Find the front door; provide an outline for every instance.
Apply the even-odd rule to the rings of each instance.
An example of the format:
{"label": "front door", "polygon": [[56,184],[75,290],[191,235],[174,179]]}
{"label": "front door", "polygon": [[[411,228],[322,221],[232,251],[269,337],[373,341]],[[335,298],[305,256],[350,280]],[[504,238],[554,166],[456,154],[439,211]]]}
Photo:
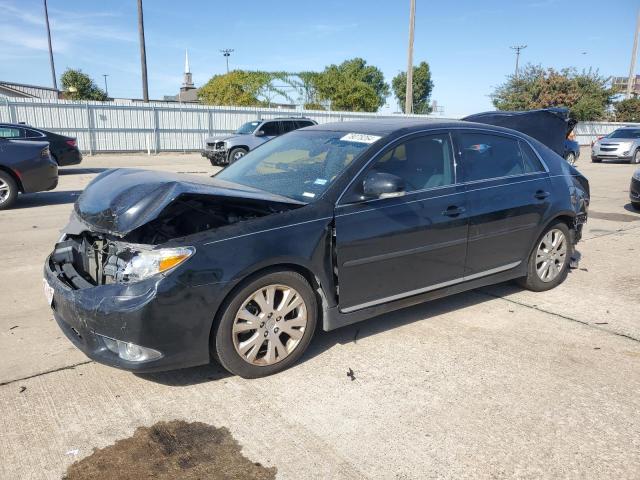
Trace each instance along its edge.
{"label": "front door", "polygon": [[[458,280],[463,276],[467,237],[467,222],[465,194],[462,187],[457,184],[450,133],[427,135],[419,134],[397,143],[384,151],[356,181],[336,208],[335,217],[337,260],[340,310],[345,313],[417,294],[444,286],[449,282]],[[388,173],[404,179],[406,191],[390,198],[371,198],[353,201],[363,194],[362,180],[371,171]]]}

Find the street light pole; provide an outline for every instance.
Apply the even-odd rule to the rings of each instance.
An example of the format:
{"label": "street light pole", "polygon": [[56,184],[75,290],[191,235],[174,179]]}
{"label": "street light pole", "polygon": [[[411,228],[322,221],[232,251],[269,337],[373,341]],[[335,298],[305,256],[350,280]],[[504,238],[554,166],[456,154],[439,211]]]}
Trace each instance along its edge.
{"label": "street light pole", "polygon": [[527,48],[527,45],[520,45],[516,46],[511,46],[510,48],[516,51],[516,55],[515,74],[515,78],[516,82],[518,81],[519,77],[519,59],[521,50]]}
{"label": "street light pole", "polygon": [[640,33],[640,8],[638,11],[637,19],[636,28],[634,36],[634,41],[630,69],[629,76],[627,84],[627,88],[626,97],[630,99],[634,91],[635,81],[635,75],[637,54],[638,42],[638,37]]}
{"label": "street light pole", "polygon": [[414,39],[415,17],[415,0],[410,0],[409,32],[408,56],[406,80],[407,78],[406,88],[405,111],[406,114],[411,114],[413,111],[413,53]]}
{"label": "street light pole", "polygon": [[48,13],[47,0],[44,0],[44,7],[45,19],[48,41],[48,45],[50,61],[50,65],[54,89],[58,91],[54,62],[52,47],[51,35],[50,28]]}
{"label": "street light pole", "polygon": [[107,78],[109,75],[107,74],[103,74],[104,79],[105,91],[106,96],[108,97],[108,91]]}
{"label": "street light pole", "polygon": [[143,100],[145,102],[149,102],[148,89],[147,71],[146,52],[145,41],[144,28],[143,11],[142,0],[138,0],[138,25],[141,61],[142,78]]}
{"label": "street light pole", "polygon": [[231,54],[234,50],[232,49],[223,49],[219,51],[222,53],[226,60],[226,72],[229,73],[229,58]]}

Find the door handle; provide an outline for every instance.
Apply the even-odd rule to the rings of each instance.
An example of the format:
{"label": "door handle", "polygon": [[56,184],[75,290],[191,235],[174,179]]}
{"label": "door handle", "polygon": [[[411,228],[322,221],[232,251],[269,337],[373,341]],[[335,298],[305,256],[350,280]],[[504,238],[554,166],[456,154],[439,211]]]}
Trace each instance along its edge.
{"label": "door handle", "polygon": [[447,209],[442,212],[442,215],[452,217],[456,217],[465,212],[467,210],[463,207],[453,206],[449,206]]}
{"label": "door handle", "polygon": [[543,200],[550,196],[550,193],[542,190],[538,190],[534,195],[536,199]]}

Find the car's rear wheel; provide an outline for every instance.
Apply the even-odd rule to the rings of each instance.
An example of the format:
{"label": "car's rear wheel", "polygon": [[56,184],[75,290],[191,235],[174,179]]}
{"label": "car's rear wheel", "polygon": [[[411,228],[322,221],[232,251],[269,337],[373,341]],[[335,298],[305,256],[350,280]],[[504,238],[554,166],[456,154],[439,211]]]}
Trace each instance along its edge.
{"label": "car's rear wheel", "polygon": [[18,193],[18,186],[16,182],[10,174],[4,171],[0,171],[0,210],[11,208],[15,201],[17,197]]}
{"label": "car's rear wheel", "polygon": [[549,226],[540,237],[529,257],[528,261],[527,276],[521,279],[519,283],[526,288],[533,291],[545,291],[554,288],[565,280],[567,276],[571,257],[573,253],[573,247],[571,243],[569,230],[565,222],[558,222]]}
{"label": "car's rear wheel", "polygon": [[304,277],[294,271],[275,271],[245,282],[226,304],[213,336],[215,353],[220,363],[230,372],[245,378],[256,378],[266,376],[283,370],[294,364],[305,351],[313,335],[317,320],[317,304],[315,295],[311,287]]}
{"label": "car's rear wheel", "polygon": [[566,156],[566,160],[569,164],[573,166],[576,162],[576,157],[574,153],[573,152],[569,152]]}
{"label": "car's rear wheel", "polygon": [[237,161],[248,153],[248,152],[245,148],[239,147],[237,147],[232,149],[229,153],[229,164],[235,163]]}
{"label": "car's rear wheel", "polygon": [[640,149],[637,149],[632,157],[631,162],[633,164],[640,164]]}

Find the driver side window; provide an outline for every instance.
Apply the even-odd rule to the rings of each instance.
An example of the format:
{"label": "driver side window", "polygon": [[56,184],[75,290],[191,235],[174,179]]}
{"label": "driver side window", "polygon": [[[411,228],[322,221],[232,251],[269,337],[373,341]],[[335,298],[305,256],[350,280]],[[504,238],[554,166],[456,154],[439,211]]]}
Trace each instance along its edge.
{"label": "driver side window", "polygon": [[404,181],[406,192],[417,191],[454,184],[454,165],[450,138],[448,133],[432,135],[426,135],[412,138],[391,148],[379,158],[369,171],[390,174],[400,178]]}

